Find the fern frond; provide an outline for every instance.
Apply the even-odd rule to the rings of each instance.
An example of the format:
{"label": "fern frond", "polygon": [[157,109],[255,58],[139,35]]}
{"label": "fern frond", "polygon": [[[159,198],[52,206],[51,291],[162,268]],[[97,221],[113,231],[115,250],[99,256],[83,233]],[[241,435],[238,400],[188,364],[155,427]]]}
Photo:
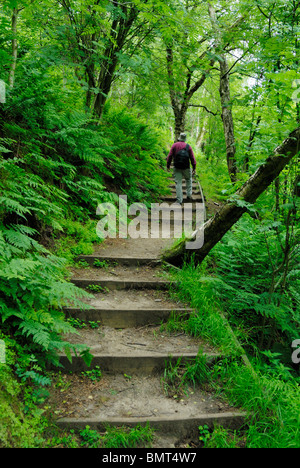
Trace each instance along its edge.
{"label": "fern frond", "polygon": [[20,323],[19,328],[23,335],[27,337],[31,337],[34,343],[39,345],[47,351],[51,342],[51,336],[48,329],[43,325],[39,323],[32,320],[25,320]]}

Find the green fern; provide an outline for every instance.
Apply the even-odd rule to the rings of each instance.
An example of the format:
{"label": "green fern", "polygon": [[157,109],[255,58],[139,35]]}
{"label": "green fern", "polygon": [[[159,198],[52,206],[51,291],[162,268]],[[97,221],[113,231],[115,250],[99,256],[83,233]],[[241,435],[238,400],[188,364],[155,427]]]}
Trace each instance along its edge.
{"label": "green fern", "polygon": [[[0,315],[3,323],[13,326],[17,331],[15,335],[20,337],[25,337],[28,342],[38,346],[41,350],[50,351],[49,357],[57,361],[58,343],[63,343],[62,347],[68,346],[61,336],[67,333],[77,333],[65,318],[63,311],[64,306],[72,303],[84,308],[84,301],[89,295],[64,279],[64,271],[66,260],[52,255],[29,236],[35,232],[26,226],[18,226],[10,229],[2,227],[0,234],[0,286],[2,293],[0,304]],[[85,350],[83,355],[88,356]]]}

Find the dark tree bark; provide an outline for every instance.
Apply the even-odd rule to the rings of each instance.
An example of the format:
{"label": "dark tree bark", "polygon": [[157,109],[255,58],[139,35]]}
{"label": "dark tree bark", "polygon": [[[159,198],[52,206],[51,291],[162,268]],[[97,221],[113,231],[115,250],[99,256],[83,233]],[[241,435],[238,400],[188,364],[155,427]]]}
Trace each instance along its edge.
{"label": "dark tree bark", "polygon": [[9,73],[9,78],[8,80],[10,88],[14,87],[15,78],[15,74],[17,61],[18,50],[17,31],[17,27],[18,17],[19,13],[22,9],[13,8],[12,19],[11,19],[12,41],[12,60]]}
{"label": "dark tree bark", "polygon": [[[179,92],[174,73],[174,61],[173,48],[169,46],[166,49],[167,66],[169,91],[175,122],[175,141],[177,141],[180,134],[185,131],[186,114],[191,100],[194,95],[202,86],[209,74],[216,60],[211,59],[207,69],[193,85],[192,83],[193,71],[188,70],[185,77],[184,89]],[[207,52],[206,52],[201,55],[200,60],[204,60],[206,56]]]}
{"label": "dark tree bark", "polygon": [[[173,41],[170,41],[170,43],[166,44],[166,56],[169,90],[175,122],[175,141],[177,141],[179,134],[185,130],[185,124],[186,114],[192,98],[199,89],[200,89],[211,72],[217,59],[218,58],[211,58],[211,53],[214,48],[219,48],[220,40],[220,33],[217,31],[214,44],[208,46],[207,50],[200,54],[195,60],[194,65],[186,69],[186,73],[180,77],[180,87],[176,82],[174,70],[174,58]],[[244,19],[243,15],[237,19],[232,25],[227,28],[227,33],[234,31]],[[200,63],[203,71],[201,75],[198,79],[195,78],[195,73],[200,67]],[[214,9],[209,4],[209,14],[215,13]],[[216,18],[213,22],[213,29],[217,24]],[[223,76],[227,79],[230,73],[220,75]],[[203,38],[198,44],[205,42],[207,38]]]}
{"label": "dark tree bark", "polygon": [[[175,248],[164,253],[163,258],[170,263],[177,266],[181,265],[193,255],[195,255],[195,263],[201,263],[214,247],[247,210],[247,206],[243,206],[237,202],[229,200],[216,214],[213,218],[206,222],[202,228],[204,232],[204,243],[201,249],[195,250],[186,250],[185,240],[183,241]],[[250,204],[253,204],[257,199],[279,175],[286,165],[290,162],[293,157],[299,153],[300,147],[300,127],[291,133],[287,139],[279,146],[275,150],[273,154],[266,161],[248,180],[236,193],[234,198]]]}
{"label": "dark tree bark", "polygon": [[259,116],[258,117],[255,124],[255,128],[253,130],[253,122],[252,122],[250,131],[249,140],[249,141],[245,157],[243,165],[243,170],[246,172],[250,171],[249,170],[250,156],[251,149],[253,145],[255,138],[259,130],[259,126],[262,118],[263,117]]}
{"label": "dark tree bark", "polygon": [[[78,63],[82,65],[87,86],[85,103],[87,108],[93,113],[96,118],[100,118],[113,82],[116,78],[116,70],[120,62],[119,54],[124,50],[132,47],[131,41],[133,32],[133,28],[138,22],[139,11],[133,3],[129,2],[120,2],[116,0],[112,0],[111,4],[115,11],[111,16],[111,22],[107,31],[102,30],[99,26],[99,12],[90,5],[87,9],[87,14],[82,17],[75,14],[69,0],[61,0],[61,3],[65,10],[70,22],[71,27],[68,39],[70,43],[70,49],[74,60]],[[97,43],[106,45],[102,54],[97,52]],[[84,33],[86,25],[97,32],[89,34]],[[140,26],[145,23],[141,22]]]}
{"label": "dark tree bark", "polygon": [[210,18],[215,35],[215,50],[219,57],[218,61],[220,68],[220,84],[219,91],[222,109],[222,117],[226,147],[227,166],[230,179],[233,184],[237,181],[237,166],[235,154],[236,154],[236,149],[234,129],[234,124],[232,112],[232,107],[230,91],[230,80],[229,69],[225,53],[224,52],[224,47],[222,33],[219,27],[215,9],[209,2],[208,5],[208,10]]}
{"label": "dark tree bark", "polygon": [[137,18],[139,13],[137,8],[133,5],[127,6],[122,4],[123,17],[117,19],[112,23],[111,32],[112,40],[105,51],[97,81],[97,87],[99,88],[99,92],[96,96],[93,107],[93,112],[96,117],[100,118],[114,79],[115,79],[115,74],[119,61],[118,55],[123,49],[125,42],[129,35],[132,27]]}
{"label": "dark tree bark", "polygon": [[232,112],[232,108],[230,91],[229,72],[227,60],[225,54],[222,55],[219,61],[220,67],[220,86],[219,90],[220,94],[222,109],[222,118],[225,138],[226,146],[227,163],[228,171],[230,178],[232,183],[235,183],[237,179],[237,164],[235,155],[236,153],[236,149],[234,129],[234,124]]}

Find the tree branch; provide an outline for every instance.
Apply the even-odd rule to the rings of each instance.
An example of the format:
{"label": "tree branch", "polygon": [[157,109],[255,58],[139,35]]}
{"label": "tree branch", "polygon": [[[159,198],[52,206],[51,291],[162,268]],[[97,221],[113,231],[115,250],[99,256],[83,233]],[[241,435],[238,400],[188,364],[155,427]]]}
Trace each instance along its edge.
{"label": "tree branch", "polygon": [[189,104],[189,107],[197,107],[204,108],[206,111],[207,112],[215,116],[220,115],[217,113],[215,113],[211,111],[205,106],[203,105]]}

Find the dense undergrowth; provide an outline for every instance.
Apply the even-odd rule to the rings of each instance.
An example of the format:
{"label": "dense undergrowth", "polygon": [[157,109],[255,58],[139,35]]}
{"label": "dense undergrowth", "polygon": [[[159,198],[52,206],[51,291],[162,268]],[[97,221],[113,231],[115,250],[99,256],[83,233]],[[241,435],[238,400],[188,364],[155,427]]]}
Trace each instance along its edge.
{"label": "dense undergrowth", "polygon": [[[84,293],[68,281],[68,268],[78,254],[92,254],[94,243],[101,242],[96,233],[96,209],[99,202],[117,202],[119,193],[127,195],[129,202],[144,201],[147,205],[163,194],[167,183],[164,173],[164,145],[159,134],[127,110],[107,103],[100,123],[95,121],[76,104],[76,96],[62,91],[53,78],[38,70],[24,68],[21,86],[16,85],[6,105],[0,108],[0,289],[1,340],[5,342],[6,362],[0,365],[0,445],[4,447],[97,446],[109,443],[131,446],[141,440],[150,443],[151,432],[107,434],[110,442],[102,440],[99,435],[88,429],[80,435],[58,434],[44,415],[43,406],[51,380],[45,371],[47,362],[57,364],[57,352],[62,349],[71,357],[71,351],[79,353],[88,363],[91,357],[88,349],[61,340],[61,332],[77,332],[64,317],[63,307],[70,302],[81,306]],[[284,447],[299,447],[299,376],[297,367],[291,364],[291,342],[298,337],[299,311],[299,229],[297,225],[298,198],[293,196],[289,181],[295,178],[285,175],[284,194],[277,194],[278,207],[272,208],[274,194],[271,189],[217,246],[202,266],[186,265],[179,274],[181,288],[177,293],[199,311],[186,322],[169,323],[168,328],[179,327],[196,336],[201,336],[236,360],[228,359],[214,368],[209,383],[215,382],[214,391],[222,394],[233,404],[248,410],[248,426],[243,433],[232,434],[219,427],[205,439],[205,446]],[[212,162],[200,160],[200,177],[207,197],[216,197],[219,202],[230,197],[234,190],[220,165],[217,181]],[[232,337],[227,320],[249,356],[255,372],[239,363],[241,351]],[[196,366],[188,375],[196,382],[201,377]]]}
{"label": "dense undergrowth", "polygon": [[[277,448],[298,448],[300,439],[299,426],[300,403],[299,394],[299,365],[292,362],[292,342],[298,338],[299,328],[299,278],[297,274],[299,262],[299,250],[295,255],[288,268],[289,281],[285,288],[277,291],[273,291],[273,257],[281,264],[276,241],[277,236],[268,229],[267,240],[261,223],[247,215],[236,226],[216,247],[208,258],[199,266],[189,263],[176,275],[179,287],[177,295],[198,311],[187,320],[172,321],[170,330],[181,329],[195,336],[201,336],[220,349],[227,358],[215,366],[210,377],[210,384],[233,405],[247,411],[247,417],[245,429],[236,434],[223,428],[216,428],[205,440],[205,447],[210,448],[216,447]],[[245,365],[240,356],[246,351],[251,365]],[[239,341],[239,345],[233,337],[230,328]],[[282,271],[276,269],[277,274],[281,277]],[[277,277],[276,283],[281,284]]]}
{"label": "dense undergrowth", "polygon": [[[240,433],[233,433],[222,428],[217,428],[205,438],[203,446],[209,448],[236,447],[257,448],[299,448],[300,443],[299,424],[300,405],[299,392],[300,379],[297,346],[299,338],[300,309],[299,250],[299,195],[294,183],[298,171],[296,162],[259,199],[215,247],[202,264],[187,263],[176,275],[180,289],[175,293],[198,311],[187,320],[169,323],[170,330],[181,329],[195,336],[201,336],[220,349],[227,358],[214,369],[210,383],[215,383],[214,390],[222,395],[232,404],[245,410],[248,414],[246,427]],[[207,199],[211,199],[221,204],[231,196],[235,188],[226,182],[222,165],[201,156],[201,170],[200,177]],[[250,360],[250,366],[246,365],[239,356],[245,352]],[[233,337],[228,324],[238,340],[238,344]],[[243,173],[238,184],[243,182]]]}

